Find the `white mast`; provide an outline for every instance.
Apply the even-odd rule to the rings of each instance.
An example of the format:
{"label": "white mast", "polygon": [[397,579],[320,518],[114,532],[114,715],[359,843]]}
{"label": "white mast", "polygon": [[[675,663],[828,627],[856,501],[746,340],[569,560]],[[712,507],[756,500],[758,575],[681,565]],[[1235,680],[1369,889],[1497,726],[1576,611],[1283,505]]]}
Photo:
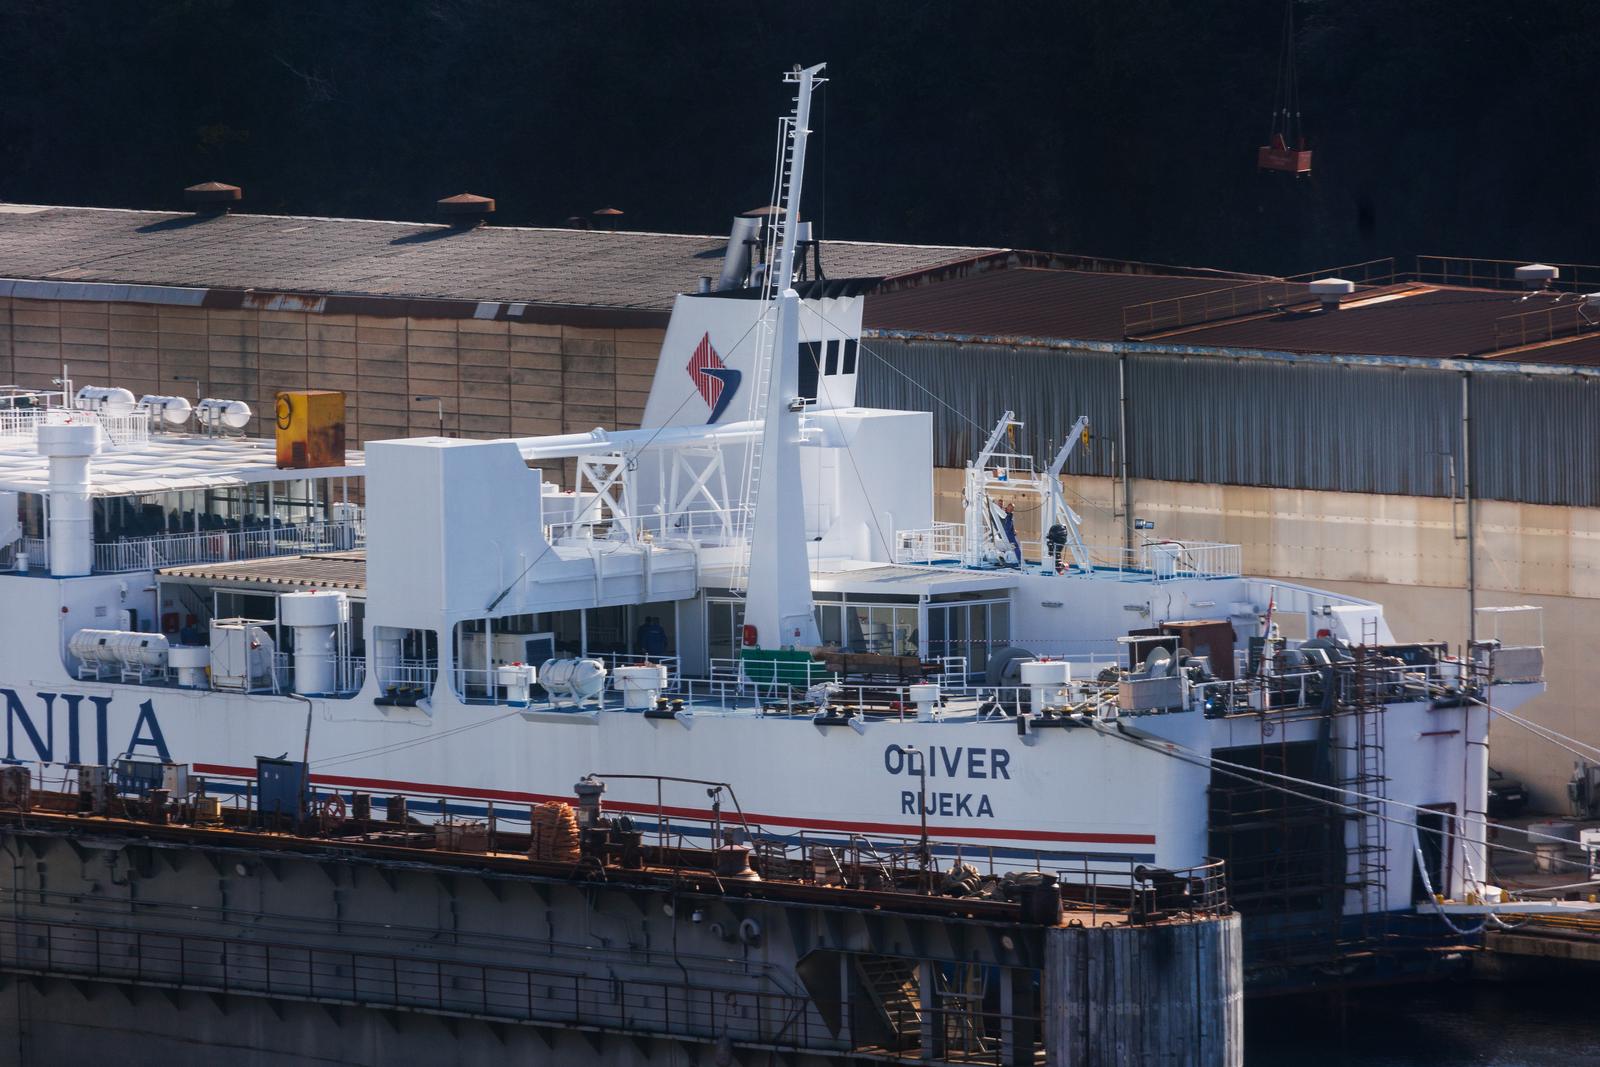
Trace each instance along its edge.
{"label": "white mast", "polygon": [[772,275],[774,288],[782,287],[775,300],[776,334],[764,411],[756,415],[765,422],[760,446],[763,457],[755,489],[755,512],[750,541],[744,644],[773,650],[788,647],[809,648],[819,644],[809,579],[799,453],[803,404],[799,403],[798,332],[799,295],[793,287],[794,263],[811,98],[824,64],[786,73],[784,82],[797,84],[794,113],[789,126],[787,151],[780,175],[780,253]]}

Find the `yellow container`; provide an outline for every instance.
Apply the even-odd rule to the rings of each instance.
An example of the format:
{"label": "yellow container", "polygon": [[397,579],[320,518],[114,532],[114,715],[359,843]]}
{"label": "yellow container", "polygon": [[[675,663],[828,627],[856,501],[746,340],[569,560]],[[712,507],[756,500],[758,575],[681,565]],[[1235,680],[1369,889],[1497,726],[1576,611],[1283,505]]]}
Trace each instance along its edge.
{"label": "yellow container", "polygon": [[276,464],[279,469],[308,469],[343,466],[345,460],[345,395],[339,391],[299,390],[279,392],[276,398]]}

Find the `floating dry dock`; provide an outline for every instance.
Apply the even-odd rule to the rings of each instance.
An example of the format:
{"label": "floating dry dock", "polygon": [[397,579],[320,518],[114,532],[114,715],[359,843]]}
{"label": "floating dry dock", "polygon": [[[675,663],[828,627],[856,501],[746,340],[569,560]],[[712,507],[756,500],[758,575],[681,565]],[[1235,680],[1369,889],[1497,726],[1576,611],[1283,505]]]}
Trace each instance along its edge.
{"label": "floating dry dock", "polygon": [[225,808],[192,780],[184,801],[159,788],[140,796],[28,789],[21,767],[1,775],[0,845],[10,856],[0,883],[0,1025],[18,1036],[24,1062],[116,1055],[135,1038],[146,1060],[223,1053],[240,1064],[446,1062],[733,1063],[1166,1064],[1233,1066],[1242,1063],[1240,925],[1227,903],[1220,863],[1182,872],[1140,868],[1063,887],[1041,852],[1035,873],[988,874],[981,854],[925,866],[934,841],[777,842],[743,837],[736,807],[717,828],[720,848],[689,848],[677,815],[608,817],[587,786],[570,821],[557,806],[502,812],[486,821],[421,823],[407,813],[422,797],[309,805],[309,815],[286,821],[231,799]]}

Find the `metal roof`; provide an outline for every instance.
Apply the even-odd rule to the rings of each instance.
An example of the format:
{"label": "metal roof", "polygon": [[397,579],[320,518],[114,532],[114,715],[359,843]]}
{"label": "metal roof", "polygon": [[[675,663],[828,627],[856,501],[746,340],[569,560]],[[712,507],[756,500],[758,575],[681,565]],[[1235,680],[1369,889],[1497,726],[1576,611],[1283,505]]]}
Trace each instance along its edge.
{"label": "metal roof", "polygon": [[[1219,322],[1200,324],[1145,339],[1157,342],[1171,340],[1220,347],[1305,352],[1333,352],[1404,356],[1441,357],[1481,355],[1493,352],[1497,345],[1496,321],[1572,301],[1570,294],[1476,289],[1441,288],[1425,285],[1406,285],[1379,290],[1345,302],[1337,312],[1324,311],[1313,301],[1288,309]],[[1539,353],[1529,354],[1537,362]]]}
{"label": "metal roof", "polygon": [[[1360,287],[1333,311],[1326,310],[1298,283],[1021,267],[996,270],[875,294],[865,303],[864,328],[873,334],[901,339],[1059,346],[1062,342],[1115,343],[1127,341],[1125,311],[1190,296],[1195,307],[1210,304],[1221,310],[1160,331],[1137,333],[1138,350],[1171,348],[1433,359],[1464,358],[1535,364],[1600,365],[1600,317],[1586,314],[1583,294],[1445,285],[1414,280]],[[1231,304],[1249,309],[1229,314]]]}
{"label": "metal roof", "polygon": [[364,595],[366,588],[366,558],[363,550],[327,554],[277,557],[225,563],[171,567],[157,571],[162,580],[179,580],[181,584],[191,584],[277,592],[318,589],[335,590]]}
{"label": "metal roof", "polygon": [[[471,229],[423,223],[244,214],[214,215],[48,206],[0,205],[0,278],[273,293],[340,295],[371,298],[497,302],[666,312],[678,293],[695,291],[700,276],[719,274],[727,236],[487,226]],[[829,278],[902,274],[991,253],[999,249],[823,241],[822,266]]]}
{"label": "metal roof", "polygon": [[1111,341],[1124,337],[1123,307],[1127,305],[1216,290],[1246,283],[1209,276],[1185,276],[1027,268],[992,270],[967,277],[875,294],[864,305],[865,329],[1006,337],[1050,337]]}

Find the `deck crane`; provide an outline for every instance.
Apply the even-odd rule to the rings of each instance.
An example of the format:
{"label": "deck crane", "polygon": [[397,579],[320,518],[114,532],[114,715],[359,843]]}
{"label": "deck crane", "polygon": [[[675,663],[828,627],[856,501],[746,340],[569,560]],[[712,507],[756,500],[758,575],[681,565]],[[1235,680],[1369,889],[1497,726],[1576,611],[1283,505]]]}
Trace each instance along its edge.
{"label": "deck crane", "polygon": [[997,422],[978,455],[966,468],[963,499],[965,511],[965,549],[963,561],[966,565],[1022,563],[1012,559],[1013,551],[1002,529],[1003,518],[995,498],[996,494],[1032,495],[1037,499],[1040,533],[1047,536],[1052,528],[1060,525],[1063,549],[1082,572],[1093,571],[1093,564],[1081,536],[1081,517],[1066,503],[1059,478],[1078,442],[1086,436],[1088,416],[1079,416],[1046,472],[1034,469],[1032,456],[1000,449],[1004,440],[1024,425],[1008,410]]}

